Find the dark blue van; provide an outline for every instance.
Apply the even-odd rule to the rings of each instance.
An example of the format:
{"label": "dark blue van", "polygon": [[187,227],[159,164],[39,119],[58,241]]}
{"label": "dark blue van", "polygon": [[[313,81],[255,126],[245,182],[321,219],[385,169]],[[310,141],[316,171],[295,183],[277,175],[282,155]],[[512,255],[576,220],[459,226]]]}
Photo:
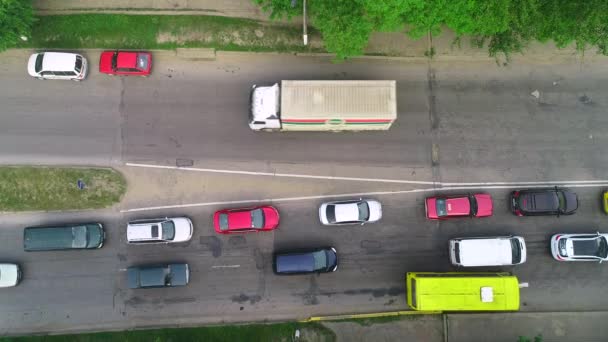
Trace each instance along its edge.
{"label": "dark blue van", "polygon": [[273,261],[273,270],[275,274],[279,275],[300,274],[333,272],[337,270],[337,256],[336,249],[332,247],[322,248],[289,252],[279,252],[274,254]]}

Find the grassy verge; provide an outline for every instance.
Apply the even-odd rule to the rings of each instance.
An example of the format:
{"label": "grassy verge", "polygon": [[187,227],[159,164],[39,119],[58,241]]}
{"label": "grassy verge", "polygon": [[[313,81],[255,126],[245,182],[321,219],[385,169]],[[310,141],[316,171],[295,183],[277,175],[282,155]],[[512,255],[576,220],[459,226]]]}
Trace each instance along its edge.
{"label": "grassy verge", "polygon": [[173,49],[179,47],[197,47],[216,48],[220,50],[297,52],[301,51],[314,52],[322,51],[317,31],[310,32],[310,43],[308,47],[303,46],[301,28],[290,26],[262,23],[254,20],[214,16],[182,15],[135,15],[113,14],[74,14],[72,15],[61,15],[39,16],[34,27],[31,40],[21,45],[21,47],[69,49],[88,48],[131,49]]}
{"label": "grassy verge", "polygon": [[[91,168],[24,167],[0,167],[0,211],[33,211],[89,209],[107,207],[118,202],[126,190],[126,182],[121,174],[111,169]],[[79,189],[78,184],[79,179],[84,183],[84,189]]]}
{"label": "grassy verge", "polygon": [[260,324],[225,326],[217,326],[194,328],[143,330],[118,332],[47,336],[15,337],[11,338],[0,338],[0,342],[112,342],[117,341],[140,342],[187,342],[191,341],[218,342],[253,341],[268,342],[277,341],[292,342],[297,328],[302,333],[297,341],[303,342],[312,341],[326,342],[335,341],[335,336],[332,331],[317,323],[279,323],[275,324]]}

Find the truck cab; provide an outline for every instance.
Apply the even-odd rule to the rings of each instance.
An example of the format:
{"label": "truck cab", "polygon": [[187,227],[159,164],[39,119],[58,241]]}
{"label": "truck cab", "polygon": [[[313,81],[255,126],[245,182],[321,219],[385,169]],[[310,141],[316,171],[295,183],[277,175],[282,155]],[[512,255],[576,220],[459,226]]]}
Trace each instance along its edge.
{"label": "truck cab", "polygon": [[251,104],[249,122],[249,127],[253,130],[257,131],[268,130],[281,130],[281,124],[279,116],[280,106],[280,88],[278,83],[271,86],[259,86],[253,85],[251,93]]}

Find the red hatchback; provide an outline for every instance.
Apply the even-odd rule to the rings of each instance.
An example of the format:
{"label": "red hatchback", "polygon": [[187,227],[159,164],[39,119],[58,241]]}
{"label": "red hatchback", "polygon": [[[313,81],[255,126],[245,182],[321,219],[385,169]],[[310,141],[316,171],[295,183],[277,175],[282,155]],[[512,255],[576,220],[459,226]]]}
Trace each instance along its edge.
{"label": "red hatchback", "polygon": [[112,75],[130,75],[147,76],[151,73],[152,59],[152,55],[147,52],[125,51],[105,51],[101,53],[99,69],[100,73],[104,73]]}
{"label": "red hatchback", "polygon": [[474,194],[472,195],[442,197],[440,196],[427,198],[425,202],[425,208],[427,219],[445,219],[455,217],[484,217],[491,216],[493,211],[493,205],[491,197],[489,194]]}
{"label": "red hatchback", "polygon": [[240,233],[266,231],[274,230],[279,225],[279,214],[276,208],[269,206],[260,206],[260,207],[237,209],[226,209],[217,211],[214,215],[214,227],[216,232],[221,234]]}

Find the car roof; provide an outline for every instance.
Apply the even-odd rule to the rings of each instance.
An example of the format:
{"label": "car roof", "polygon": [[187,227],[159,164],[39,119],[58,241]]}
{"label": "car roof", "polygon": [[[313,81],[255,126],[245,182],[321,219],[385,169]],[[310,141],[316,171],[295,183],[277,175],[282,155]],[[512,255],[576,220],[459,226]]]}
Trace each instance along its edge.
{"label": "car roof", "polygon": [[42,71],[74,71],[76,59],[77,54],[72,53],[50,52],[45,52],[43,58]]}
{"label": "car roof", "polygon": [[459,252],[460,250],[460,263],[464,266],[474,266],[497,265],[512,264],[512,255],[510,238],[489,238],[487,239],[464,239],[460,241]]}
{"label": "car roof", "polygon": [[334,204],[335,208],[335,214],[336,222],[355,221],[359,220],[359,211],[357,203],[344,203],[342,204]]}
{"label": "car roof", "polygon": [[276,256],[276,271],[280,273],[301,272],[314,272],[314,261],[313,252],[311,251],[309,252],[296,253],[288,254],[281,254]]}
{"label": "car roof", "polygon": [[251,217],[251,210],[245,210],[243,211],[238,211],[228,212],[228,223],[229,229],[251,228],[252,224]]}
{"label": "car roof", "polygon": [[162,229],[160,224],[164,221],[159,221],[157,222],[129,223],[127,227],[127,237],[128,241],[139,240],[161,239]]}
{"label": "car roof", "polygon": [[468,197],[455,197],[451,198],[446,198],[446,209],[449,215],[469,215],[471,211],[470,202]]}
{"label": "car roof", "polygon": [[136,52],[132,52],[120,51],[119,53],[118,51],[117,62],[117,68],[133,68],[137,67],[137,59],[138,53]]}
{"label": "car roof", "polygon": [[597,256],[598,249],[597,240],[599,238],[605,239],[605,237],[595,235],[597,236],[577,237],[570,237],[572,242],[573,252],[573,256]]}
{"label": "car roof", "polygon": [[156,267],[145,267],[139,268],[139,277],[141,286],[147,287],[154,286],[164,286],[165,284],[166,277],[168,273],[168,269],[163,266],[158,266]]}
{"label": "car roof", "polygon": [[554,210],[558,209],[559,205],[559,201],[556,195],[556,190],[545,190],[543,191],[537,191],[526,193],[525,192],[523,200],[525,201],[522,205],[524,210],[533,211],[539,211]]}

